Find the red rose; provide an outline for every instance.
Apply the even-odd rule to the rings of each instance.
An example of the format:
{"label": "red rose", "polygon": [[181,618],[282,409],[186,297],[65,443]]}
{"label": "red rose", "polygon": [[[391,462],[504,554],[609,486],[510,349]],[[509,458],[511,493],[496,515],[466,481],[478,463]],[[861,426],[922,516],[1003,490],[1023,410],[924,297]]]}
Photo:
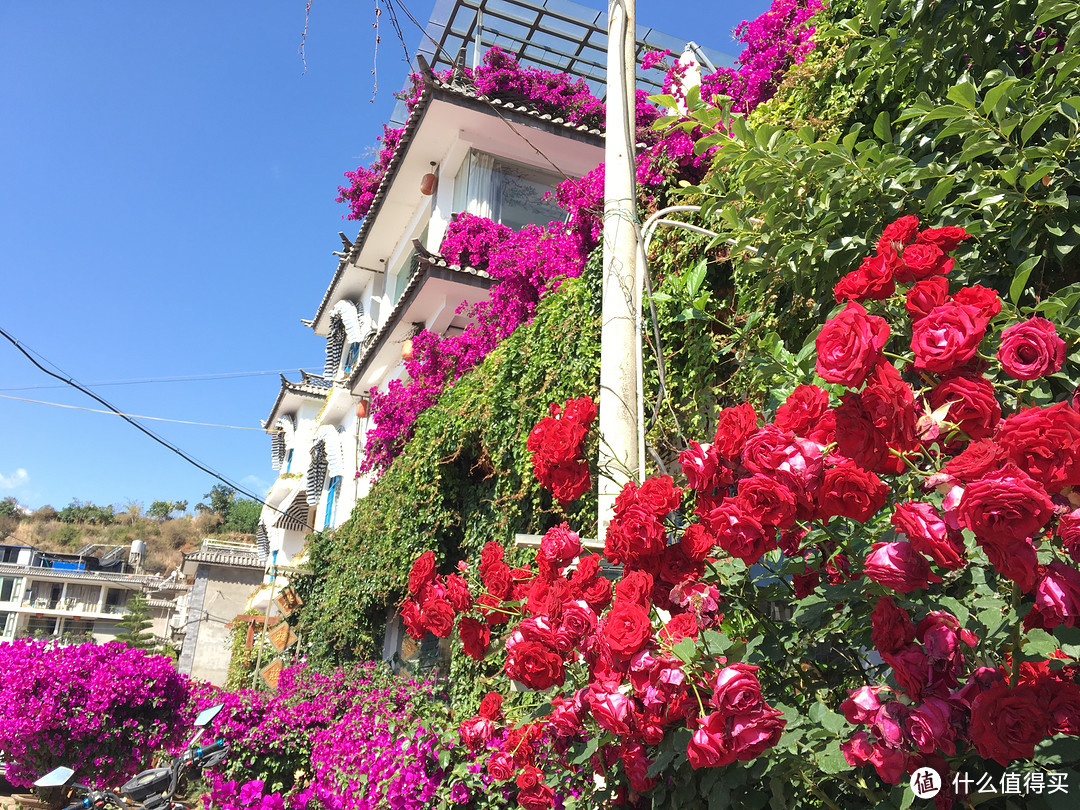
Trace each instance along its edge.
{"label": "red rose", "polygon": [[449,602],[444,599],[429,598],[422,606],[421,617],[424,627],[436,636],[442,638],[448,637],[452,630],[456,614]]}
{"label": "red rose", "polygon": [[868,732],[864,731],[858,731],[847,741],[841,744],[841,750],[846,761],[852,767],[859,767],[870,762],[874,749],[874,745]]}
{"label": "red rose", "polygon": [[889,337],[889,326],[882,317],[869,315],[860,304],[849,301],[844,310],[824,324],[816,339],[817,360],[816,371],[824,380],[854,388],[861,386],[866,377],[876,364]]}
{"label": "red rose", "polygon": [[934,276],[916,282],[909,290],[906,296],[905,308],[913,321],[917,321],[948,299],[948,281],[942,276]]}
{"label": "red rose", "polygon": [[1061,516],[1059,520],[1058,531],[1064,549],[1074,561],[1080,561],[1080,508]]}
{"label": "red rose", "polygon": [[996,439],[1011,460],[1022,470],[1046,488],[1050,494],[1059,492],[1063,486],[1080,484],[1080,414],[1066,403],[1058,403],[1048,408],[1031,407],[1009,416],[999,430]]}
{"label": "red rose", "polygon": [[938,577],[932,575],[927,561],[907,542],[893,542],[889,543],[874,543],[865,563],[864,572],[871,580],[893,590],[903,593],[926,587],[930,581],[941,581]]}
{"label": "red rose", "polygon": [[494,733],[494,725],[490,719],[475,716],[461,723],[459,727],[459,734],[466,747],[471,751],[475,751],[491,739]]}
{"label": "red rose", "polygon": [[481,577],[484,585],[492,595],[500,599],[505,599],[510,596],[513,586],[513,580],[510,567],[501,560],[493,563],[481,571]]}
{"label": "red rose", "polygon": [[932,276],[944,276],[950,271],[955,263],[953,259],[947,257],[943,251],[935,245],[922,243],[917,243],[905,247],[901,255],[901,263],[896,272],[896,280],[905,283],[910,283],[928,278]]}
{"label": "red rose", "polygon": [[562,567],[568,564],[581,553],[580,535],[570,530],[568,524],[564,522],[558,526],[553,527],[546,532],[541,541],[537,559],[538,563],[549,565],[555,567]]}
{"label": "red rose", "polygon": [[936,411],[949,402],[947,419],[954,424],[971,439],[980,439],[990,437],[996,430],[1001,418],[1001,406],[996,398],[993,384],[981,376],[974,374],[962,374],[942,380],[930,393],[929,398],[931,408]]}
{"label": "red rose", "polygon": [[915,355],[915,367],[937,373],[946,372],[963,365],[973,358],[985,333],[987,323],[975,307],[946,302],[933,310],[923,318],[914,323],[912,329],[911,348]]}
{"label": "red rose", "polygon": [[970,442],[961,453],[948,461],[942,471],[945,476],[966,483],[980,479],[998,469],[1006,460],[1002,449],[997,442],[987,439]]}
{"label": "red rose", "polygon": [[673,645],[684,638],[697,638],[699,629],[695,616],[691,612],[674,615],[661,629],[659,635],[660,639],[666,644]]}
{"label": "red rose", "polygon": [[409,575],[408,588],[409,592],[416,595],[424,585],[434,581],[435,577],[435,557],[434,552],[429,550],[420,555],[414,562]]}
{"label": "red rose", "polygon": [[587,396],[581,398],[571,399],[566,402],[563,410],[562,419],[578,423],[587,429],[595,419],[597,415],[597,406],[591,397]]}
{"label": "red rose", "polygon": [[509,619],[509,612],[504,608],[502,599],[489,593],[484,593],[479,596],[476,601],[486,622],[493,626],[505,624]]}
{"label": "red rose", "polygon": [[930,754],[939,749],[948,756],[955,754],[955,731],[952,721],[952,707],[949,702],[933,696],[926,696],[921,704],[913,708],[904,721],[904,730],[906,737],[912,741],[917,751],[924,754]]}
{"label": "red rose", "polygon": [[736,761],[734,742],[727,728],[727,716],[720,712],[714,712],[701,719],[698,727],[687,746],[687,753],[691,766],[695,769],[706,767],[720,767]]}
{"label": "red rose", "polygon": [[644,793],[655,787],[658,782],[657,778],[648,776],[648,770],[652,762],[648,758],[642,745],[636,742],[624,744],[621,756],[626,774],[629,780],[631,789],[639,793]]}
{"label": "red rose", "polygon": [[603,624],[602,632],[604,640],[613,651],[622,656],[629,657],[644,647],[653,633],[648,611],[639,604],[632,602],[618,602],[608,613]]}
{"label": "red rose", "polygon": [[554,793],[552,789],[545,784],[540,783],[518,791],[517,803],[525,810],[545,810],[554,806]]}
{"label": "red rose", "polygon": [[1027,759],[1033,757],[1035,746],[1047,735],[1048,719],[1040,703],[1036,689],[1029,685],[1021,684],[1011,689],[1005,685],[994,686],[980,694],[973,700],[969,731],[970,737],[982,757],[994,760],[1006,768],[1016,759]]}
{"label": "red rose", "polygon": [[611,603],[612,597],[612,583],[603,577],[597,576],[588,582],[583,588],[581,597],[594,611],[598,613],[604,609]]}
{"label": "red rose", "polygon": [[930,557],[939,565],[949,570],[956,570],[966,564],[966,559],[962,535],[948,527],[932,504],[913,501],[899,504],[896,508],[891,518],[892,525],[905,535],[915,550]]}
{"label": "red rose", "polygon": [[851,393],[843,396],[841,405],[835,409],[837,451],[842,455],[850,459],[861,468],[869,470],[879,469],[886,460],[888,445],[885,433],[877,427],[873,414],[866,408],[861,393]]}
{"label": "red rose", "polygon": [[617,513],[609,525],[605,538],[605,554],[611,562],[647,567],[657,564],[660,555],[666,544],[666,533],[663,526],[653,513],[641,506],[634,504]]}
{"label": "red rose", "polygon": [[497,781],[506,781],[514,777],[516,770],[513,760],[511,756],[502,751],[499,751],[492,754],[487,763],[487,772]]}
{"label": "red rose", "polygon": [[958,509],[958,523],[971,530],[982,541],[1000,546],[1032,536],[1049,521],[1053,514],[1053,506],[1046,494],[1038,484],[1011,464],[1006,467],[968,485],[964,491]]}
{"label": "red rose", "polygon": [[852,724],[871,724],[875,722],[882,705],[877,694],[888,687],[882,686],[864,686],[850,691],[847,699],[841,703],[840,709],[847,721]]}
{"label": "red rose", "polygon": [[1001,300],[995,290],[979,285],[975,285],[967,287],[963,287],[951,296],[952,303],[961,305],[974,306],[980,313],[980,317],[987,323],[1000,313],[1002,306]]}
{"label": "red rose", "polygon": [[[695,441],[691,441],[687,450],[682,451],[679,456],[679,462],[691,488],[704,491],[711,491],[715,486],[724,485],[718,481],[721,469],[719,456],[711,444],[701,445]],[[728,472],[725,467],[723,472]]]}
{"label": "red rose", "polygon": [[748,566],[757,563],[765,553],[777,548],[776,530],[768,531],[753,517],[745,503],[740,499],[728,499],[718,507],[710,511],[705,520],[710,532],[715,536],[717,544],[732,556],[740,558]]}
{"label": "red rose", "polygon": [[641,570],[631,570],[625,572],[622,578],[615,586],[615,599],[617,603],[622,602],[635,603],[647,609],[649,605],[649,597],[653,588],[654,579],[651,574]]}
{"label": "red rose", "polygon": [[409,636],[417,640],[422,639],[426,635],[427,631],[423,624],[420,607],[416,602],[411,599],[406,599],[401,608],[401,615],[405,629]]}
{"label": "red rose", "polygon": [[943,226],[945,227],[927,229],[919,232],[916,242],[935,245],[946,253],[951,253],[962,242],[972,237],[964,228],[955,226]]}
{"label": "red rose", "polygon": [[1002,332],[1001,344],[997,357],[1006,373],[1018,380],[1032,380],[1060,371],[1065,359],[1066,343],[1058,336],[1054,324],[1042,317],[1033,317],[1027,321],[1010,326]]}
{"label": "red rose", "polygon": [[980,544],[986,553],[991,566],[1000,574],[1016,583],[1023,593],[1028,593],[1035,587],[1039,565],[1036,550],[1030,539],[1025,539],[999,544],[981,541]]}
{"label": "red rose", "polygon": [[658,518],[662,518],[679,507],[681,503],[681,489],[675,486],[672,478],[668,475],[650,477],[644,481],[637,492],[637,501],[640,505]]}
{"label": "red rose", "polygon": [[1075,626],[1080,615],[1080,573],[1074,568],[1059,562],[1051,562],[1035,589],[1035,605],[1032,612],[1038,614],[1038,626],[1049,630],[1062,624],[1069,628]]}
{"label": "red rose", "polygon": [[565,680],[564,661],[557,652],[538,642],[523,641],[508,648],[504,666],[504,670],[511,679],[519,682],[530,688],[542,691],[556,685],[562,685]]}
{"label": "red rose", "polygon": [[688,557],[695,560],[704,561],[709,555],[715,545],[715,539],[702,524],[695,524],[687,526],[679,541]]}
{"label": "red rose", "polygon": [[580,645],[583,640],[594,632],[597,626],[597,614],[583,601],[574,601],[564,606],[559,626],[555,632],[555,647],[562,652],[566,652]]}
{"label": "red rose", "polygon": [[881,596],[871,614],[872,627],[871,636],[873,645],[879,653],[894,652],[915,640],[915,628],[908,613],[896,605],[892,597]]}
{"label": "red rose", "polygon": [[[860,394],[861,404],[890,447],[901,452],[906,452],[916,448],[915,399],[911,387],[903,381],[897,369],[889,363],[883,361],[878,364],[868,378],[867,385]],[[886,472],[880,464],[870,471]],[[892,460],[891,455],[885,457],[885,461]]]}
{"label": "red rose", "polygon": [[447,598],[456,611],[461,612],[468,610],[472,604],[472,597],[469,591],[467,581],[462,577],[455,574],[451,574],[446,577],[446,594]]}
{"label": "red rose", "polygon": [[881,255],[864,258],[859,268],[845,275],[834,288],[834,299],[839,303],[846,300],[860,301],[865,300],[883,300],[888,298],[895,292],[894,269],[893,263]]}
{"label": "red rose", "polygon": [[911,643],[891,652],[881,652],[882,658],[892,669],[894,677],[901,690],[914,700],[920,699],[928,681],[931,667],[930,662],[922,648],[918,644]]}
{"label": "red rose", "polygon": [[847,517],[862,523],[870,519],[885,503],[889,489],[877,476],[859,467],[852,461],[845,459],[836,465],[825,470],[823,483],[818,494],[819,511],[822,519],[826,520],[836,515]]}
{"label": "red rose", "polygon": [[878,243],[879,252],[883,247],[897,248],[912,243],[916,238],[919,223],[916,216],[912,215],[902,216],[884,228]]}
{"label": "red rose", "polygon": [[829,410],[829,396],[826,391],[815,385],[802,384],[797,386],[777,410],[774,424],[783,431],[789,431],[806,439],[811,430]]}
{"label": "red rose", "polygon": [[501,693],[489,691],[481,701],[478,711],[478,715],[493,721],[498,721],[502,719],[502,713],[501,709],[503,700]]}
{"label": "red rose", "polygon": [[490,642],[490,630],[487,625],[471,617],[461,617],[458,630],[465,654],[477,661],[483,660]]}
{"label": "red rose", "polygon": [[742,459],[744,464],[750,471],[773,476],[797,495],[815,490],[819,486],[823,469],[822,447],[814,442],[797,437],[772,425],[766,425],[747,438]]}
{"label": "red rose", "polygon": [[723,668],[716,673],[710,704],[722,712],[731,715],[751,713],[763,703],[760,683],[755,675],[758,666],[738,663]]}
{"label": "red rose", "polygon": [[795,496],[788,487],[770,476],[758,473],[739,481],[738,493],[751,515],[764,526],[778,527],[784,529],[789,528],[794,524],[797,504]]}
{"label": "red rose", "polygon": [[631,732],[633,711],[633,701],[621,692],[609,692],[594,686],[589,692],[587,698],[590,710],[598,725],[603,729],[619,736],[625,736]]}
{"label": "red rose", "polygon": [[564,504],[568,503],[578,498],[591,488],[591,479],[588,462],[583,461],[571,460],[562,462],[550,468],[542,478],[538,475],[538,481],[547,488]]}
{"label": "red rose", "polygon": [[743,403],[737,406],[723,409],[719,414],[716,432],[714,437],[713,448],[723,459],[736,459],[741,455],[746,438],[757,429],[757,415],[753,407],[748,403]]}
{"label": "red rose", "polygon": [[1060,733],[1076,736],[1080,735],[1080,687],[1073,681],[1045,675],[1035,683],[1040,699],[1040,703],[1046,712],[1048,719],[1048,736]]}
{"label": "red rose", "polygon": [[773,709],[762,701],[752,712],[736,714],[730,721],[734,757],[740,761],[750,761],[762,753],[768,748],[775,746],[779,741],[786,723],[781,712]]}
{"label": "red rose", "polygon": [[669,585],[675,585],[687,579],[698,579],[705,569],[702,561],[689,558],[681,544],[671,544],[666,546],[662,554],[659,575],[660,580]]}

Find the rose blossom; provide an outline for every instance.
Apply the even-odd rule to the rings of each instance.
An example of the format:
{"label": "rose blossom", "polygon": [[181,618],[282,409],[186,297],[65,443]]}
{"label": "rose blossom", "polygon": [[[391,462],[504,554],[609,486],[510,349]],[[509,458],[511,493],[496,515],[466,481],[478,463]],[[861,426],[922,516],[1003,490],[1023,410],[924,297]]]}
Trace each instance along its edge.
{"label": "rose blossom", "polygon": [[735,761],[732,739],[727,730],[726,716],[720,712],[713,712],[701,720],[688,745],[687,752],[691,766],[695,769],[706,767],[719,767]]}
{"label": "rose blossom", "polygon": [[459,626],[459,634],[465,654],[477,661],[482,660],[487,651],[490,640],[490,630],[488,626],[473,618],[467,616],[460,619]]}
{"label": "rose blossom", "polygon": [[537,557],[537,562],[559,567],[565,566],[581,553],[580,535],[570,530],[566,522],[563,523],[548,530],[541,540],[540,547]]}
{"label": "rose blossom", "polygon": [[538,642],[524,641],[508,648],[504,670],[509,677],[533,689],[544,690],[554,685],[562,685],[565,680],[565,673],[563,659],[557,652]]}
{"label": "rose blossom", "polygon": [[864,258],[859,268],[846,274],[834,287],[834,296],[837,303],[847,300],[861,301],[869,299],[882,300],[889,298],[895,292],[894,265],[887,257],[878,255]]}
{"label": "rose blossom", "polygon": [[1036,746],[1047,734],[1048,719],[1039,701],[1037,691],[1030,685],[1020,684],[1010,689],[1006,684],[994,686],[978,695],[972,702],[969,735],[982,757],[994,760],[1006,768],[1013,760],[1032,758]]}
{"label": "rose blossom", "polygon": [[850,301],[839,314],[825,323],[816,339],[817,360],[816,367],[818,375],[828,382],[838,383],[854,389],[860,387],[881,356],[881,352],[889,336],[889,327],[884,318],[868,314],[860,304]]}
{"label": "rose blossom", "polygon": [[1032,536],[1053,516],[1053,506],[1046,494],[1038,484],[1014,466],[1010,465],[968,485],[965,489],[958,508],[958,519],[961,525],[971,530],[979,539],[998,545],[1003,545]]}
{"label": "rose blossom", "polygon": [[593,716],[600,727],[614,734],[622,736],[630,733],[632,727],[633,701],[621,692],[609,692],[595,688],[590,689],[586,698]]}
{"label": "rose blossom", "polygon": [[712,447],[724,459],[736,459],[741,455],[746,438],[757,429],[757,415],[753,407],[748,403],[743,403],[737,406],[723,409],[720,413]]}
{"label": "rose blossom", "polygon": [[1074,627],[1080,614],[1080,572],[1068,565],[1058,562],[1051,562],[1035,589],[1035,605],[1032,612],[1038,612],[1038,626],[1048,630],[1063,624],[1067,627]]}
{"label": "rose blossom", "polygon": [[864,524],[883,506],[887,498],[889,489],[876,475],[861,468],[847,458],[839,463],[825,470],[824,479],[818,494],[819,514],[825,520],[837,515],[850,518]]}
{"label": "rose blossom", "polygon": [[947,302],[934,309],[923,318],[915,322],[912,327],[911,348],[915,356],[915,367],[936,373],[947,372],[965,364],[973,358],[985,333],[987,324],[978,310],[973,307]]}
{"label": "rose blossom", "polygon": [[628,657],[645,646],[652,634],[652,629],[648,611],[639,604],[622,602],[616,604],[608,613],[603,624],[602,633],[604,639],[614,652]]}
{"label": "rose blossom", "polygon": [[899,504],[896,508],[891,518],[892,525],[905,535],[917,551],[930,557],[939,565],[949,570],[956,570],[966,563],[962,534],[949,529],[933,505],[928,503],[913,501]]}
{"label": "rose blossom", "polygon": [[980,313],[982,319],[987,323],[1000,313],[1002,305],[998,294],[992,289],[979,285],[973,285],[960,289],[951,296],[951,300],[957,304],[975,307]]}
{"label": "rose blossom", "polygon": [[881,596],[871,614],[872,629],[871,633],[872,643],[879,653],[890,653],[902,648],[915,639],[915,627],[908,613],[896,605],[893,597]]}
{"label": "rose blossom", "polygon": [[1080,485],[1080,413],[1062,401],[1047,408],[1029,407],[1006,418],[995,438],[1010,459],[1022,470],[1045,487],[1048,493],[1057,493],[1066,484]]}
{"label": "rose blossom", "polygon": [[410,571],[408,583],[408,589],[411,594],[417,594],[423,585],[435,580],[435,557],[434,552],[429,550],[420,555],[414,562]]}
{"label": "rose blossom", "polygon": [[741,714],[751,712],[763,702],[760,684],[755,674],[758,669],[755,665],[737,663],[726,667],[717,672],[710,702],[714,707],[729,714]]}
{"label": "rose blossom", "polygon": [[1033,317],[1027,321],[1011,325],[1002,332],[1000,348],[997,357],[1006,373],[1018,380],[1032,380],[1060,371],[1065,359],[1066,344],[1058,335],[1053,323],[1041,317]]}
{"label": "rose blossom", "polygon": [[927,561],[907,542],[896,542],[886,543],[881,542],[872,544],[872,550],[865,560],[865,573],[873,581],[893,590],[903,593],[926,587],[930,581],[941,581],[938,577],[932,575]]}
{"label": "rose blossom", "polygon": [[1001,406],[996,398],[993,384],[982,376],[974,374],[961,374],[943,380],[930,392],[929,399],[931,408],[936,411],[947,403],[949,404],[947,419],[974,440],[990,437],[996,430],[1001,418]]}
{"label": "rose blossom", "polygon": [[878,693],[888,688],[884,686],[865,686],[849,691],[849,696],[840,706],[841,712],[850,724],[870,724],[874,722],[882,705],[878,697]]}
{"label": "rose blossom", "polygon": [[950,258],[936,245],[923,243],[918,243],[904,248],[901,257],[901,263],[896,272],[896,279],[903,283],[909,283],[921,280],[934,276],[944,276],[953,268],[955,261]]}
{"label": "rose blossom", "polygon": [[926,316],[930,311],[946,302],[948,295],[948,280],[941,276],[934,276],[916,282],[909,290],[906,295],[905,308],[911,317],[912,321],[916,321]]}

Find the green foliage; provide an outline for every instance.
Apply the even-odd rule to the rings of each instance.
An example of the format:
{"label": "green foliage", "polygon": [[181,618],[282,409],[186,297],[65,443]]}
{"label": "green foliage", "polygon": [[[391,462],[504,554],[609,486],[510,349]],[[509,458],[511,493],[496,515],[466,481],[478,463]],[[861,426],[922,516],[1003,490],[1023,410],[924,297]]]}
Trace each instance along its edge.
{"label": "green foliage", "polygon": [[227,519],[230,509],[236,498],[236,490],[223,484],[215,484],[208,493],[203,494],[204,498],[208,499],[208,503],[202,502],[196,505],[195,510],[201,512],[210,512]]}
{"label": "green foliage", "polygon": [[400,599],[413,558],[432,548],[446,569],[465,556],[475,557],[486,541],[496,540],[511,548],[515,532],[538,533],[566,519],[595,533],[595,497],[587,497],[564,508],[536,484],[524,440],[550,403],[596,391],[599,353],[599,293],[596,261],[581,278],[564,282],[562,289],[541,303],[532,322],[521,327],[417,420],[414,438],[337,532],[312,535],[309,564],[316,574],[302,584],[301,633],[311,641],[314,659],[327,663],[341,663],[373,655],[381,643],[387,607]]}
{"label": "green foliage", "polygon": [[129,598],[123,618],[117,623],[118,627],[123,628],[123,632],[117,634],[115,640],[121,642],[134,649],[151,650],[157,646],[156,638],[152,632],[148,632],[152,625],[149,606],[145,595],[140,592],[134,594]]}
{"label": "green foliage", "polygon": [[14,497],[6,497],[0,501],[0,516],[15,516],[19,514],[18,503]]}
{"label": "green foliage", "polygon": [[221,526],[220,532],[228,532],[248,534],[255,534],[261,510],[261,503],[251,499],[240,498],[235,500],[230,504],[227,514],[225,523]]}
{"label": "green foliage", "polygon": [[86,523],[105,526],[111,525],[115,519],[115,514],[113,505],[103,506],[98,506],[88,502],[82,502],[77,499],[73,499],[70,504],[57,514],[57,520],[66,523]]}
{"label": "green foliage", "polygon": [[[710,133],[698,146],[721,145],[712,175],[698,188],[711,227],[733,243],[739,344],[746,347],[775,331],[788,349],[797,352],[810,326],[823,320],[834,303],[826,293],[840,276],[856,267],[880,223],[913,213],[927,226],[960,225],[976,235],[960,255],[962,266],[977,269],[979,283],[1021,296],[1025,289],[1038,297],[1079,277],[1074,247],[1080,242],[1076,145],[1080,130],[1076,48],[1080,40],[1080,13],[1075,3],[1017,1],[910,3],[892,2],[837,2],[817,17],[817,40],[828,43],[816,67],[815,86],[835,88],[826,94],[795,89],[759,114],[730,120],[730,135],[719,127],[729,117],[716,109],[698,108],[691,116]],[[819,119],[826,123],[792,128],[783,124]]]}
{"label": "green foliage", "polygon": [[[235,621],[230,631],[230,640],[231,652],[224,690],[231,692],[251,688],[253,674],[257,657],[257,646],[247,647],[247,639],[249,624],[244,621]],[[261,615],[255,610],[247,610],[243,615]],[[262,686],[264,682],[257,678],[257,686]],[[257,634],[258,639],[262,636]]]}

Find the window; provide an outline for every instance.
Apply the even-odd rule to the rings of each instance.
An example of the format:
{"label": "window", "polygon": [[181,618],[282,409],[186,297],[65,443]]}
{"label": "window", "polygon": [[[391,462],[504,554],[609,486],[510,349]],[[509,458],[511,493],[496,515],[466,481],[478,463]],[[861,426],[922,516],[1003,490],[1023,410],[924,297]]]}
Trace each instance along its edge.
{"label": "window", "polygon": [[16,614],[9,612],[0,612],[0,638],[11,638],[13,635]]}
{"label": "window", "polygon": [[287,451],[285,473],[288,474],[291,469],[291,465],[293,458],[293,454],[294,450],[291,448]]}
{"label": "window", "polygon": [[495,157],[481,152],[473,151],[465,161],[455,180],[454,210],[467,212],[490,219],[517,230],[529,224],[544,225],[552,221],[564,221],[566,216],[551,197],[559,180],[556,176],[534,168]]}
{"label": "window", "polygon": [[332,528],[333,524],[335,505],[342,478],[341,476],[335,476],[330,479],[324,519],[324,529]]}
{"label": "window", "polygon": [[21,578],[11,577],[0,577],[0,602],[9,602],[18,601],[20,595],[19,590],[19,586],[21,582]]}
{"label": "window", "polygon": [[346,374],[350,373],[353,369],[359,357],[360,344],[358,341],[350,344],[346,353],[343,368]]}

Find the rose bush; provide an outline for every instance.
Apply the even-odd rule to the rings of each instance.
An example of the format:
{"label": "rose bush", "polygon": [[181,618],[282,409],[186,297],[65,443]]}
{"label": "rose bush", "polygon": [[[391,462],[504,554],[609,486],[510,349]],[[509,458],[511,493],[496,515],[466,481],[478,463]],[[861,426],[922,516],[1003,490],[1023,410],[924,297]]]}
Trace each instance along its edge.
{"label": "rose bush", "polygon": [[[434,572],[432,560],[418,559],[404,608],[408,630],[420,637],[436,623],[448,635],[455,621],[472,657],[497,656],[509,681],[549,694],[549,710],[523,723],[480,715],[462,724],[463,738],[490,770],[509,780],[512,761],[521,807],[551,806],[566,774],[597,773],[618,802],[708,801],[719,784],[738,806],[756,806],[753,779],[770,777],[775,794],[833,806],[900,802],[908,774],[928,764],[946,779],[939,806],[965,800],[960,773],[1039,767],[1039,752],[1077,779],[1060,740],[1079,734],[1080,574],[1074,556],[1080,535],[1080,411],[1069,401],[1053,402],[1053,386],[1074,385],[1076,368],[1068,368],[1068,329],[1006,304],[987,288],[948,283],[968,234],[959,228],[924,228],[910,215],[886,226],[875,254],[836,286],[841,308],[821,329],[800,367],[818,372],[779,399],[772,422],[747,403],[721,411],[711,443],[692,442],[678,459],[689,487],[663,475],[623,488],[604,540],[603,558],[585,553],[567,525],[555,527],[542,538],[535,567],[510,569],[498,544],[488,544],[477,567],[463,566],[469,598],[448,603],[448,579]],[[539,771],[522,747],[548,738],[557,756]],[[533,436],[553,430],[550,416]],[[873,284],[858,281],[873,266]]]}

